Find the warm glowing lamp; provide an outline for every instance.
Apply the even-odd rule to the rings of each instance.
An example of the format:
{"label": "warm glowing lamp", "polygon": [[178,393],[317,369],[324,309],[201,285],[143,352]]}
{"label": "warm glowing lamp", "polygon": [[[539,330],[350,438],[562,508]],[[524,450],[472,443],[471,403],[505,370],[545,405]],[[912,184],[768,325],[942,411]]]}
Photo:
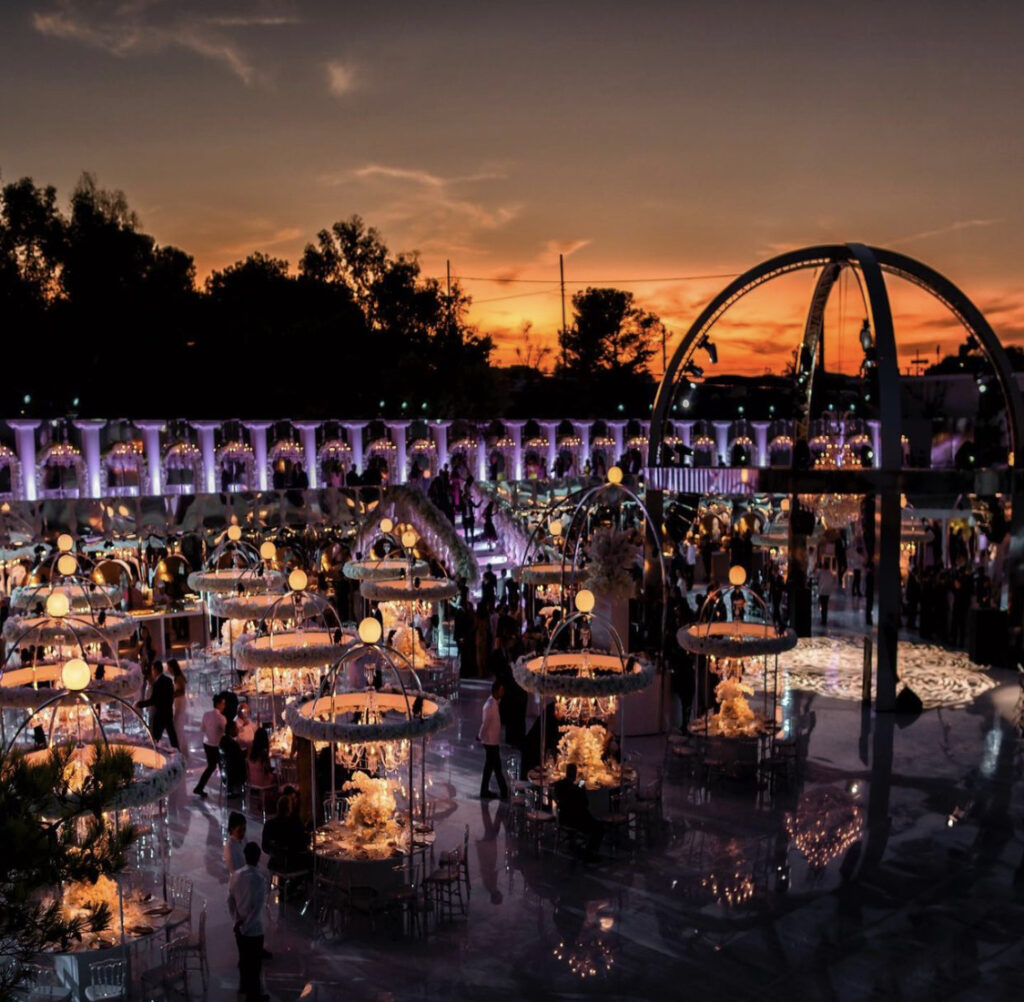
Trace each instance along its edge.
{"label": "warm glowing lamp", "polygon": [[72,535],[65,533],[58,535],[57,546],[60,553],[68,553],[74,548],[74,541]]}
{"label": "warm glowing lamp", "polygon": [[790,510],[791,504],[789,497],[782,497],[780,504],[780,510],[784,512],[788,512]]}
{"label": "warm glowing lamp", "polygon": [[276,547],[274,543],[270,541],[266,541],[261,544],[259,552],[261,558],[265,561],[271,561],[275,559],[276,555]]}
{"label": "warm glowing lamp", "polygon": [[91,680],[91,672],[88,664],[82,658],[72,658],[65,663],[61,671],[61,683],[67,690],[78,691],[85,689]]}
{"label": "warm glowing lamp", "polygon": [[76,559],[71,553],[64,553],[58,558],[57,565],[57,569],[59,573],[65,576],[73,575],[78,570],[78,564]]}
{"label": "warm glowing lamp", "polygon": [[235,542],[239,541],[241,539],[242,533],[240,526],[233,524],[227,528],[227,536],[230,541]]}
{"label": "warm glowing lamp", "polygon": [[381,519],[379,526],[382,533],[389,534],[393,532],[394,528],[394,523],[392,519],[388,517],[385,517]]}
{"label": "warm glowing lamp", "polygon": [[610,484],[616,485],[621,483],[623,479],[623,472],[621,468],[617,466],[612,466],[607,472],[607,479]]}
{"label": "warm glowing lamp", "polygon": [[740,587],[744,585],[747,579],[747,574],[745,569],[740,565],[734,565],[729,569],[728,576],[730,584],[735,587]]}
{"label": "warm glowing lamp", "polygon": [[558,519],[552,519],[548,524],[549,533],[554,537],[558,537],[561,536],[563,527],[562,522]]}
{"label": "warm glowing lamp", "polygon": [[306,573],[300,568],[295,568],[290,573],[288,579],[288,585],[294,591],[304,591],[308,584],[308,578]]}
{"label": "warm glowing lamp", "polygon": [[575,605],[577,610],[581,613],[587,614],[592,612],[595,606],[596,601],[594,593],[588,589],[582,589],[575,595]]}
{"label": "warm glowing lamp", "polygon": [[63,591],[58,590],[53,592],[46,598],[45,609],[47,615],[52,618],[62,618],[68,615],[70,608],[70,603],[67,594]]}
{"label": "warm glowing lamp", "polygon": [[407,549],[412,549],[416,544],[419,538],[414,529],[408,529],[401,535],[401,544]]}
{"label": "warm glowing lamp", "polygon": [[366,644],[375,644],[380,641],[382,634],[382,624],[376,618],[370,617],[366,617],[359,622],[358,627],[358,634],[361,641]]}

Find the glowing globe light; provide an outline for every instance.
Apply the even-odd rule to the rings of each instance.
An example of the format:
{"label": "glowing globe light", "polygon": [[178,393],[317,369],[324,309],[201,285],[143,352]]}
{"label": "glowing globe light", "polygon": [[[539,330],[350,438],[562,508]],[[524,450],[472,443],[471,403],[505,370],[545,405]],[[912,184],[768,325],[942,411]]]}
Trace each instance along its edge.
{"label": "glowing globe light", "polygon": [[227,528],[227,538],[235,543],[241,539],[242,533],[240,526],[233,524]]}
{"label": "glowing globe light", "polygon": [[58,558],[57,565],[57,569],[59,573],[65,576],[73,575],[78,570],[78,564],[76,558],[69,553],[64,553]]}
{"label": "glowing globe light", "polygon": [[58,535],[57,546],[60,553],[68,553],[74,548],[74,541],[72,535],[65,533]]}
{"label": "glowing globe light", "polygon": [[392,519],[388,517],[385,517],[380,520],[379,526],[382,533],[389,534],[394,531],[394,523]]}
{"label": "glowing globe light", "polygon": [[72,658],[65,663],[61,672],[61,684],[70,691],[80,691],[87,687],[91,679],[91,672],[88,664],[80,658]]}
{"label": "glowing globe light", "polygon": [[273,542],[266,541],[261,544],[259,552],[261,558],[265,561],[271,561],[275,559],[276,555],[276,547]]}
{"label": "glowing globe light", "polygon": [[617,466],[612,466],[607,472],[607,479],[610,484],[616,485],[621,483],[623,479],[623,471]]}
{"label": "glowing globe light", "polygon": [[594,593],[588,589],[582,589],[575,595],[575,605],[577,610],[582,613],[587,614],[592,612],[595,606],[596,601]]}
{"label": "glowing globe light", "polygon": [[403,546],[407,549],[412,549],[416,544],[418,540],[418,535],[414,530],[409,529],[402,533],[401,541]]}
{"label": "glowing globe light", "polygon": [[561,536],[563,528],[561,520],[557,519],[552,519],[548,524],[548,529],[551,536],[556,537]]}
{"label": "glowing globe light", "polygon": [[52,618],[63,618],[68,615],[70,608],[70,603],[67,594],[62,591],[58,590],[53,592],[47,597],[45,607],[46,614]]}
{"label": "glowing globe light", "polygon": [[376,619],[372,617],[365,617],[358,625],[358,634],[361,641],[366,644],[375,644],[380,641],[382,634],[382,624]]}
{"label": "glowing globe light", "polygon": [[306,572],[299,568],[295,568],[290,573],[288,579],[288,585],[294,591],[302,591],[308,586],[308,578]]}
{"label": "glowing globe light", "polygon": [[741,587],[746,583],[747,577],[746,569],[739,565],[734,565],[729,570],[728,576],[730,584],[736,587]]}

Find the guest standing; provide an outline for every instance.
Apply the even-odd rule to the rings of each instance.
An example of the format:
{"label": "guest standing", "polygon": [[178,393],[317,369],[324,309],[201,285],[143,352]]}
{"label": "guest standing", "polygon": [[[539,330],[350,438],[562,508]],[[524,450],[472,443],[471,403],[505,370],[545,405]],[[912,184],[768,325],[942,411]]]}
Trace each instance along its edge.
{"label": "guest standing", "polygon": [[188,758],[188,743],[185,737],[185,719],[187,708],[187,679],[177,659],[168,659],[168,666],[174,687],[173,720],[175,731],[179,739],[179,747],[187,764]]}
{"label": "guest standing", "polygon": [[253,841],[244,846],[244,866],[232,874],[229,882],[228,902],[238,949],[239,992],[244,995],[246,1002],[260,1002],[267,997],[261,993],[261,971],[264,952],[264,937],[263,914],[266,903],[267,891],[266,879],[257,868],[261,852],[260,846]]}
{"label": "guest standing", "polygon": [[476,739],[484,746],[485,758],[480,791],[480,799],[492,799],[495,795],[489,790],[492,773],[496,776],[501,798],[508,799],[508,789],[500,757],[501,722],[500,715],[500,704],[504,691],[502,683],[497,680],[492,683],[491,694],[483,705],[481,726]]}
{"label": "guest standing", "polygon": [[175,728],[174,715],[175,686],[173,680],[163,672],[162,662],[155,660],[150,668],[151,688],[151,695],[137,704],[139,708],[152,707],[150,722],[150,728],[154,741],[160,741],[166,729],[171,746],[180,749],[177,732]]}
{"label": "guest standing", "polygon": [[225,702],[224,697],[219,694],[214,697],[213,708],[204,714],[200,726],[206,762],[206,767],[199,780],[194,790],[195,795],[206,798],[205,788],[207,783],[218,766],[220,743],[226,732],[227,721],[224,714]]}

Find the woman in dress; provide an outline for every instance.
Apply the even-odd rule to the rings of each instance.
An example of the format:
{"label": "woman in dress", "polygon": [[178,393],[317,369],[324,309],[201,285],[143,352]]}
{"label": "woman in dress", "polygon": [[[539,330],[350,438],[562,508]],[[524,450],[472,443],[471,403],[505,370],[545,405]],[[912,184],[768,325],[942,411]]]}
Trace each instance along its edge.
{"label": "woman in dress", "polygon": [[168,659],[167,665],[174,684],[173,717],[174,726],[180,743],[180,750],[187,764],[188,760],[188,746],[184,728],[187,706],[187,679],[177,659]]}
{"label": "woman in dress", "polygon": [[273,809],[276,799],[277,776],[271,764],[268,731],[261,727],[256,730],[246,761],[247,780],[249,788],[259,788],[274,787],[274,793],[266,798],[268,810]]}

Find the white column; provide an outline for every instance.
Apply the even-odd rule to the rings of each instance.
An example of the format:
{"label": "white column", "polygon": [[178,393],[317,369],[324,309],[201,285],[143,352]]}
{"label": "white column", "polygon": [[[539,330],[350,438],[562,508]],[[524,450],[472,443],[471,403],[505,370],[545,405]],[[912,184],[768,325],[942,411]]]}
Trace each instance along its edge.
{"label": "white column", "polygon": [[315,489],[319,487],[319,472],[317,468],[317,451],[316,434],[320,424],[316,422],[293,422],[293,426],[301,431],[306,463],[306,469],[310,488]]}
{"label": "white column", "polygon": [[507,433],[514,441],[513,471],[506,471],[506,476],[518,482],[523,479],[522,432],[525,422],[507,421],[503,423]]}
{"label": "white column", "polygon": [[558,449],[556,441],[558,422],[548,421],[540,423],[543,430],[548,441],[548,458],[547,463],[548,477],[553,476],[553,472],[557,456]]}
{"label": "white column", "polygon": [[645,444],[642,449],[642,454],[645,458],[645,466],[649,467],[655,465],[656,456],[653,460],[649,453],[650,424],[649,420],[640,422],[642,435]]}
{"label": "white column", "polygon": [[434,437],[437,453],[437,457],[436,470],[433,471],[434,475],[443,468],[448,461],[448,446],[447,435],[451,422],[443,421],[438,421],[434,427]]}
{"label": "white column", "polygon": [[25,500],[36,500],[38,496],[35,433],[41,421],[30,419],[10,419],[7,423],[16,433],[16,448],[22,469],[22,480]]}
{"label": "white column", "polygon": [[716,435],[716,447],[718,455],[721,457],[723,465],[728,466],[730,462],[729,449],[729,429],[731,422],[715,421],[713,423]]}
{"label": "white column", "polygon": [[610,465],[618,465],[624,452],[624,431],[626,426],[626,422],[620,421],[606,421],[607,427],[611,429],[612,435],[615,445],[615,455],[612,459]]}
{"label": "white column", "polygon": [[388,426],[393,432],[396,447],[397,463],[395,482],[400,484],[406,482],[408,478],[406,432],[411,422],[406,421],[389,422]]}
{"label": "white column", "polygon": [[[159,422],[137,420],[132,423],[143,432],[144,446],[149,475],[149,490],[152,495],[158,496],[162,493],[161,472],[161,452],[160,435],[164,425]],[[140,492],[143,492],[143,485],[140,484]]]}
{"label": "white column", "polygon": [[348,442],[352,449],[352,460],[356,467],[357,471],[361,474],[364,468],[363,431],[367,425],[367,422],[347,422],[342,425],[348,433]]}
{"label": "white column", "polygon": [[487,444],[486,437],[481,433],[477,440],[478,466],[477,480],[486,481],[488,472],[487,465]]}
{"label": "white column", "polygon": [[767,436],[769,426],[769,422],[765,421],[753,421],[751,423],[755,433],[756,457],[755,461],[757,466],[764,468],[769,465],[768,459]]}
{"label": "white column", "polygon": [[84,419],[74,421],[74,426],[82,432],[83,455],[85,460],[87,473],[87,483],[86,488],[89,497],[98,498],[102,496],[101,460],[100,455],[100,430],[106,425],[106,421],[95,419]]}
{"label": "white column", "polygon": [[582,475],[583,469],[590,458],[590,440],[591,422],[587,421],[582,421],[574,423],[581,441],[581,445],[578,458],[578,472]]}
{"label": "white column", "polygon": [[217,493],[218,489],[217,477],[215,439],[214,432],[221,427],[220,422],[210,421],[193,421],[191,423],[198,433],[199,445],[202,457],[206,493]]}
{"label": "white column", "polygon": [[272,423],[268,421],[245,421],[244,426],[250,431],[250,440],[252,445],[257,477],[257,489],[265,491],[268,487],[267,450],[267,441],[266,432]]}
{"label": "white column", "polygon": [[873,458],[872,467],[880,467],[881,462],[880,425],[880,421],[876,419],[868,420],[872,440]]}
{"label": "white column", "polygon": [[691,447],[692,432],[695,422],[691,421],[675,421],[676,432],[681,440],[683,445],[687,447]]}

